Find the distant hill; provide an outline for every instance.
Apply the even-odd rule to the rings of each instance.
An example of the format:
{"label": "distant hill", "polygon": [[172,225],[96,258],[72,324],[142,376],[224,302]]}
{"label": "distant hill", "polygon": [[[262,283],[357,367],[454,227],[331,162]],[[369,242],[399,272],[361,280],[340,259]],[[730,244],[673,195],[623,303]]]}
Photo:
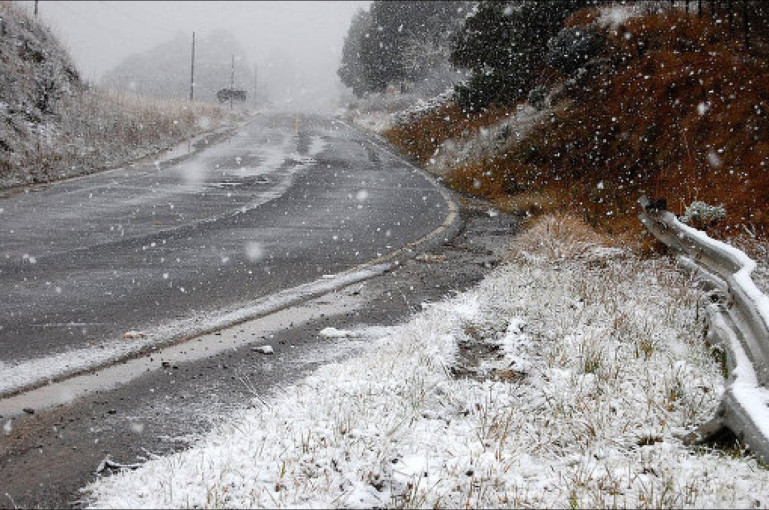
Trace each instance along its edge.
{"label": "distant hill", "polygon": [[[190,87],[191,35],[179,32],[174,38],[143,53],[132,55],[104,75],[100,84],[109,88],[162,98],[180,99],[189,98]],[[195,48],[195,100],[216,102],[216,91],[230,86],[233,55],[235,57],[235,88],[246,90],[250,96],[253,86],[253,63],[247,61],[243,49],[233,35],[225,30],[217,30],[205,37],[197,36]]]}

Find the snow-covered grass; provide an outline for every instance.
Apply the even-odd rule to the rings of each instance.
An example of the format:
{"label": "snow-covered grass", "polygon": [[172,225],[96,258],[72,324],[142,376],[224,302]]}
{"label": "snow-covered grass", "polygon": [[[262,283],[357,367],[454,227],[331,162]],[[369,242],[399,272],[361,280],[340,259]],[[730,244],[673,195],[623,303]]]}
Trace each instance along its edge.
{"label": "snow-covered grass", "polygon": [[11,170],[0,177],[0,187],[60,179],[118,166],[146,156],[164,151],[199,134],[233,124],[244,112],[232,114],[217,105],[196,102],[163,100],[100,89],[91,89],[61,98],[58,115],[46,118],[39,124],[30,124],[31,141],[27,145],[19,144],[15,153],[15,164]]}
{"label": "snow-covered grass", "polygon": [[[372,93],[364,98],[353,101],[340,114],[350,122],[361,128],[380,133],[403,119],[407,112],[416,112],[435,105],[436,98],[426,100],[415,94],[409,93]],[[445,93],[437,97],[443,99]]]}
{"label": "snow-covered grass", "polygon": [[86,86],[80,78],[66,51],[49,29],[22,7],[9,2],[0,2],[0,18],[3,24],[0,39],[0,112],[5,122],[0,125],[0,189],[10,187],[60,179],[118,166],[146,156],[164,151],[199,134],[232,124],[244,113],[234,114],[217,105],[197,102],[160,100]]}
{"label": "snow-covered grass", "polygon": [[649,12],[654,12],[655,8],[654,2],[637,2],[636,4],[626,5],[614,5],[602,8],[600,11],[600,15],[597,21],[601,26],[612,28],[617,28],[631,18],[642,15]]}
{"label": "snow-covered grass", "polygon": [[[605,248],[584,229],[567,228],[551,217],[521,235],[508,261],[472,290],[426,308],[403,325],[373,332],[372,346],[360,357],[324,367],[308,378],[222,424],[185,452],[150,461],[138,470],[103,478],[86,489],[94,507],[560,507],[741,507],[769,505],[769,478],[755,460],[738,452],[685,447],[680,438],[713,415],[724,387],[720,368],[703,342],[695,286],[664,259],[640,260],[623,251]],[[327,336],[326,341],[350,341],[337,334]]]}
{"label": "snow-covered grass", "polygon": [[423,115],[427,114],[434,110],[452,102],[454,97],[454,87],[452,86],[441,93],[429,99],[418,99],[416,103],[408,108],[395,114],[394,121],[397,124],[410,124]]}
{"label": "snow-covered grass", "polygon": [[426,169],[438,175],[448,175],[453,169],[469,163],[491,159],[510,149],[511,144],[519,143],[533,127],[539,123],[551,113],[549,109],[538,110],[527,104],[520,104],[507,116],[487,127],[482,127],[476,131],[463,133],[460,137],[447,139],[436,149],[435,153],[425,166]]}

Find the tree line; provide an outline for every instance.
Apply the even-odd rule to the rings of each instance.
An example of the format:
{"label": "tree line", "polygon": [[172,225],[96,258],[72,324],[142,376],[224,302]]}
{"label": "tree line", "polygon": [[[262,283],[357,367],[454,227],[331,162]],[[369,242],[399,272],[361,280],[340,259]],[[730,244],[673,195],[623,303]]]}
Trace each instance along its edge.
{"label": "tree line", "polygon": [[[572,14],[587,7],[634,3],[602,0],[434,1],[403,1],[375,0],[368,10],[361,10],[354,16],[344,43],[341,64],[337,72],[342,81],[359,97],[393,88],[401,92],[414,89],[427,93],[439,92],[449,84],[455,83],[455,98],[463,108],[475,111],[496,104],[510,104],[528,97],[537,77],[546,65],[569,74],[585,63],[597,50],[600,41],[595,32],[563,29],[563,22]],[[734,34],[740,33],[746,48],[760,47],[766,40],[769,3],[762,0],[671,0],[645,3],[657,8],[684,8],[693,15],[709,15],[716,23],[726,23]]]}

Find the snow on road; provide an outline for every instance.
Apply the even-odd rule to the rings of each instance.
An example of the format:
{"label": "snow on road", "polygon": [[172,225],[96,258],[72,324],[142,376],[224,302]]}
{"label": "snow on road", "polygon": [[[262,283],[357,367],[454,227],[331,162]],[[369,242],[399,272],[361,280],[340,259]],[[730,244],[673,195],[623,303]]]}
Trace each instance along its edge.
{"label": "snow on road", "polygon": [[[217,186],[216,182],[209,182],[213,175],[244,177],[259,175],[270,175],[277,183],[265,191],[255,194],[249,191],[248,196],[235,210],[222,205],[212,216],[211,208],[187,209],[184,213],[185,223],[178,223],[172,228],[177,229],[186,224],[216,221],[225,216],[244,213],[284,194],[291,187],[295,174],[318,163],[314,158],[329,145],[319,136],[310,137],[308,151],[303,155],[298,154],[293,136],[276,137],[276,145],[243,149],[243,160],[239,157],[234,159],[232,167],[209,169],[213,161],[225,159],[224,155],[233,150],[229,145],[219,145],[173,170],[180,175],[169,184],[136,189],[134,198],[118,200],[120,205],[113,207],[113,214],[129,217],[129,210],[139,207],[146,212],[142,220],[132,217],[132,235],[136,237],[159,233],[158,227],[154,222],[156,205],[166,206],[182,196]],[[163,331],[150,334],[135,335],[130,331],[123,335],[124,339],[135,341],[128,343],[115,342],[108,339],[98,345],[77,349],[66,348],[49,355],[11,362],[0,362],[0,393],[4,394],[86,370],[128,356],[148,347],[192,332],[193,328],[202,329],[190,323],[199,321],[200,317],[165,326]],[[40,246],[37,256],[66,252],[126,237],[123,228],[108,232],[96,232],[81,228],[68,244],[54,246],[53,235],[43,234],[43,240],[37,239],[44,232],[73,228],[70,224],[53,226],[52,218],[60,218],[69,215],[80,225],[90,223],[81,206],[74,208],[72,195],[77,193],[69,192],[53,206],[38,207],[47,212],[30,225],[29,214],[20,214],[8,219],[11,230],[25,233],[16,250],[27,249],[30,243]],[[93,188],[86,185],[76,191],[79,196],[89,192],[87,215],[103,215],[117,199],[111,191],[118,189],[119,185],[102,183]],[[20,258],[31,264],[37,263],[36,257],[25,253],[21,256],[12,246],[4,246],[6,259]],[[247,243],[244,248],[250,261],[258,260],[262,251],[261,245]],[[92,270],[81,272],[82,285],[92,285],[96,273]],[[88,326],[79,323],[44,323],[39,327],[61,327]],[[49,282],[37,284],[37,293],[49,293]],[[226,319],[216,317],[208,320],[210,327],[216,327],[212,320],[221,324]],[[235,140],[242,144],[247,143],[248,139],[239,135]],[[101,189],[102,193],[95,197],[89,190]],[[124,178],[128,183],[132,179],[130,170]],[[285,161],[294,161],[293,165],[285,165]],[[61,294],[61,288],[56,287],[57,294]],[[119,207],[121,212],[116,214],[115,207]]]}
{"label": "snow on road", "polygon": [[713,415],[724,388],[722,372],[702,340],[702,325],[697,319],[697,290],[664,259],[641,261],[619,251],[582,246],[568,259],[565,248],[530,239],[521,239],[517,255],[472,290],[427,307],[404,324],[384,330],[360,330],[354,336],[326,330],[326,341],[346,342],[348,336],[369,337],[371,345],[365,355],[321,368],[313,375],[231,418],[184,452],[150,461],[138,469],[102,478],[85,490],[93,507],[497,507],[502,506],[567,507],[769,507],[769,478],[755,460],[738,452],[684,446],[680,438]]}

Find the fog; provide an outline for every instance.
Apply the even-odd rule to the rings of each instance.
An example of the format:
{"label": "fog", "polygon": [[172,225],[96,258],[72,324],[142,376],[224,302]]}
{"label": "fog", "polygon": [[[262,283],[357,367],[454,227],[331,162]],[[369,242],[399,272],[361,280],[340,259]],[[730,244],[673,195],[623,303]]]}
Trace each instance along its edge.
{"label": "fog", "polygon": [[[50,27],[68,48],[84,79],[98,83],[103,75],[131,55],[145,52],[184,33],[192,40],[193,30],[198,40],[205,40],[207,35],[219,29],[228,30],[240,43],[246,55],[238,56],[257,69],[259,90],[267,93],[276,107],[295,110],[327,110],[335,108],[341,86],[336,74],[344,38],[353,14],[359,9],[366,8],[370,2],[265,2],[198,1],[194,2],[160,1],[58,1],[38,3],[39,17]],[[32,10],[34,1],[17,2]]]}

